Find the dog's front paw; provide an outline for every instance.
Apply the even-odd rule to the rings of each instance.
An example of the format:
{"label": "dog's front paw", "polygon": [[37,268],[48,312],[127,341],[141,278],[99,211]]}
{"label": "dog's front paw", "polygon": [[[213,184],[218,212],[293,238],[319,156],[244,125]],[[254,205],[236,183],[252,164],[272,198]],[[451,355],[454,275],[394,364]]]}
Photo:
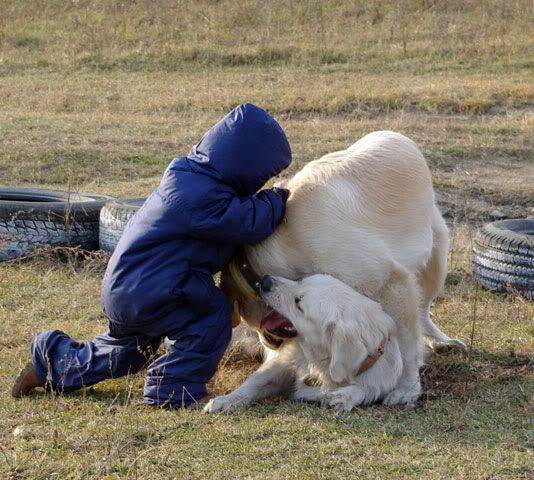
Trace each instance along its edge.
{"label": "dog's front paw", "polygon": [[351,411],[356,406],[362,404],[365,396],[362,392],[352,386],[350,387],[343,387],[326,393],[325,398],[325,403],[330,406],[347,412]]}
{"label": "dog's front paw", "polygon": [[311,387],[303,384],[296,387],[297,388],[287,397],[291,400],[306,402],[321,402],[323,399],[323,395],[319,387]]}
{"label": "dog's front paw", "polygon": [[239,403],[232,399],[231,395],[225,395],[223,396],[219,396],[214,398],[207,403],[203,410],[206,413],[217,413],[222,412],[229,411],[238,407]]}
{"label": "dog's front paw", "polygon": [[383,404],[387,406],[404,405],[408,407],[413,407],[417,401],[420,395],[421,391],[421,387],[420,382],[416,382],[418,383],[407,386],[405,385],[400,385],[387,395],[383,400]]}

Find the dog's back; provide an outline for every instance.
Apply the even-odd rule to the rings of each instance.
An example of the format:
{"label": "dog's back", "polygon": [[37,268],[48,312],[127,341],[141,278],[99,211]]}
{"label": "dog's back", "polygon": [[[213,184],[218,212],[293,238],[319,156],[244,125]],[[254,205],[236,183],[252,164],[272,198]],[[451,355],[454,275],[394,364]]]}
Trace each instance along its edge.
{"label": "dog's back", "polygon": [[[252,250],[249,258],[258,271],[266,271],[292,278],[318,272],[329,273],[353,286],[354,266],[359,264],[363,272],[380,271],[382,259],[387,256],[414,272],[428,261],[432,247],[432,212],[434,204],[431,176],[423,156],[413,141],[398,133],[385,131],[367,135],[346,150],[332,153],[308,164],[287,184],[292,193],[287,205],[286,219],[273,236],[266,240],[259,249]],[[291,267],[280,258],[292,257]],[[349,263],[351,271],[344,275],[344,269]],[[298,250],[292,250],[295,245],[299,246]],[[262,254],[269,251],[269,257]]]}

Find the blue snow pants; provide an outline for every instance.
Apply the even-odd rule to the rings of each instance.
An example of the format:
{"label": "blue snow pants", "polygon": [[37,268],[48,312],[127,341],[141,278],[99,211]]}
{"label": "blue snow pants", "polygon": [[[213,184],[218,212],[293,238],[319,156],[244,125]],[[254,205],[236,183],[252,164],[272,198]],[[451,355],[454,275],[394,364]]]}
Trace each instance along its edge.
{"label": "blue snow pants", "polygon": [[215,303],[211,298],[209,311],[199,312],[187,307],[182,308],[148,324],[123,324],[109,320],[109,331],[89,341],[77,342],[60,330],[50,330],[35,335],[31,344],[32,362],[42,383],[48,389],[65,392],[92,385],[106,379],[115,378],[138,372],[148,363],[163,339],[167,337],[171,344],[168,353],[160,356],[148,365],[144,388],[144,403],[177,408],[188,405],[206,394],[206,384],[212,377],[231,337],[230,311],[227,301]]}

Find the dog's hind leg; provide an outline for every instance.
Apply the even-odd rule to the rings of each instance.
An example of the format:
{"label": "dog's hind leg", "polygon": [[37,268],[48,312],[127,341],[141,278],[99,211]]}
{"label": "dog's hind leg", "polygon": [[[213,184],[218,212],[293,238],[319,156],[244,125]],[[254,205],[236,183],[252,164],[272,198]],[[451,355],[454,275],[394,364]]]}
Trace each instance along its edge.
{"label": "dog's hind leg", "polygon": [[444,220],[436,206],[434,206],[432,225],[433,241],[433,246],[430,258],[425,267],[418,273],[418,281],[421,289],[422,313],[421,317],[423,333],[430,348],[437,353],[444,353],[450,351],[466,351],[466,347],[464,343],[459,340],[453,339],[449,337],[436,326],[432,320],[430,309],[433,301],[441,291],[444,285],[447,273],[447,261],[449,240],[448,239],[448,230]]}
{"label": "dog's hind leg", "polygon": [[384,404],[389,405],[405,404],[412,405],[419,397],[421,390],[419,367],[421,362],[422,344],[421,322],[419,320],[419,300],[418,287],[415,277],[400,264],[392,262],[389,278],[377,295],[377,300],[381,303],[383,310],[394,319],[396,326],[396,335],[403,362],[402,374],[394,390],[385,397]]}

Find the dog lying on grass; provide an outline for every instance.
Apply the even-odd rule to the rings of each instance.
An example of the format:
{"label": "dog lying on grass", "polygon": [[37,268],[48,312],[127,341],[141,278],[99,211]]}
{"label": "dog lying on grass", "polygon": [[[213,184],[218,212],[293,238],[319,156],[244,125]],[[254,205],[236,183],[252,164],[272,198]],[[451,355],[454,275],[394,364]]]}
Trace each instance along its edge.
{"label": "dog lying on grass", "polygon": [[[401,375],[403,362],[396,335],[395,323],[383,310],[379,304],[360,294],[342,282],[328,275],[317,274],[296,282],[278,277],[265,277],[262,283],[262,297],[268,306],[281,313],[293,323],[298,333],[296,340],[306,361],[302,365],[298,364],[297,383],[293,398],[303,400],[324,401],[332,406],[338,406],[348,411],[358,405],[372,403],[382,399],[395,388]],[[318,379],[321,387],[306,387],[300,380],[309,374]],[[414,342],[415,349],[420,347]]]}
{"label": "dog lying on grass", "polygon": [[[228,395],[216,398],[206,407],[207,411],[220,411],[241,401],[247,402],[251,398],[258,399],[271,390],[265,386],[274,382],[284,386],[285,391],[278,393],[295,400],[319,402],[349,411],[356,406],[384,400],[395,387],[401,377],[403,362],[397,339],[396,326],[391,317],[385,313],[379,304],[360,294],[342,282],[328,275],[319,275],[308,276],[298,282],[278,277],[265,276],[261,285],[261,294],[266,305],[283,315],[296,329],[298,335],[281,346],[277,356],[276,368],[271,368],[267,376],[265,371],[257,371],[237,390]],[[306,378],[314,378],[315,387],[305,383]],[[413,348],[421,348],[415,340]]]}

